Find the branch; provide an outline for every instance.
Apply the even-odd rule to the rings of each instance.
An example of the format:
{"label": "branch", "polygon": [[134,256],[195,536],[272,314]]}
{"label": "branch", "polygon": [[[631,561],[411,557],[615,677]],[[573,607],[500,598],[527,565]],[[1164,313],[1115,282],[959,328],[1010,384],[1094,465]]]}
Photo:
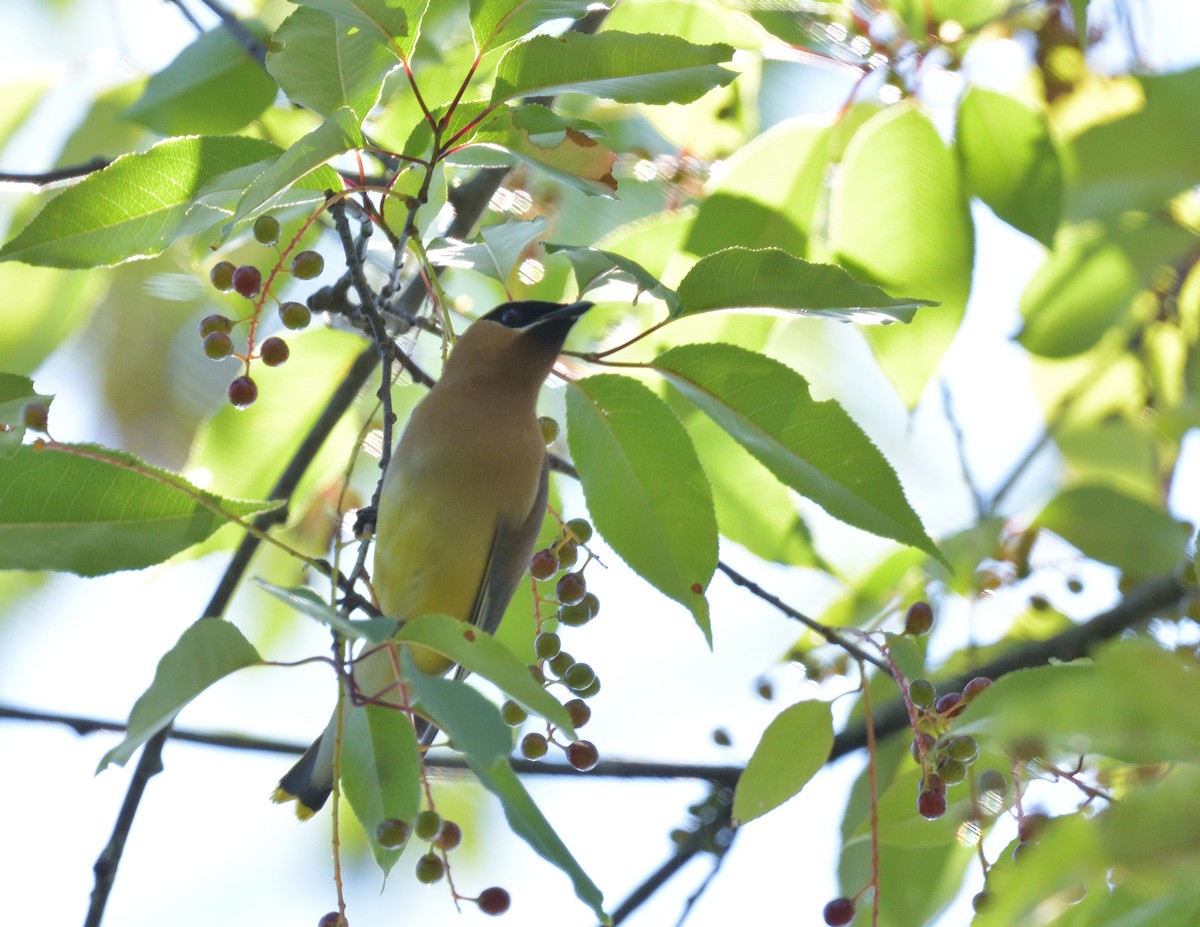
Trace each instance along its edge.
{"label": "branch", "polygon": [[11,183],[47,186],[64,181],[85,176],[103,169],[112,163],[112,159],[97,156],[85,163],[81,164],[66,166],[41,172],[0,172],[0,183]]}

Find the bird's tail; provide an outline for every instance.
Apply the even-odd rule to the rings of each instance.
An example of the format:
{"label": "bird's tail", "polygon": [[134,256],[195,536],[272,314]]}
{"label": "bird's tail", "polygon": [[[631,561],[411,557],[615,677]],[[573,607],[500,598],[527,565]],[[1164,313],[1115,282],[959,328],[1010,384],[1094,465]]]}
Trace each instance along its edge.
{"label": "bird's tail", "polygon": [[333,781],[332,751],[334,739],[329,729],[315,740],[299,759],[281,779],[272,796],[272,800],[277,803],[285,803],[292,800],[296,801],[295,813],[301,821],[311,817],[324,805],[332,791]]}

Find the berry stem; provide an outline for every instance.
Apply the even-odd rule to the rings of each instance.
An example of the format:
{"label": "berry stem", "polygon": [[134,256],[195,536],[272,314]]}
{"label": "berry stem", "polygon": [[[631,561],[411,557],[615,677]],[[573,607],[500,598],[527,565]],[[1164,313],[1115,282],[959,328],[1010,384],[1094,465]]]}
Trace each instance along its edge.
{"label": "berry stem", "polygon": [[878,814],[878,790],[876,760],[877,752],[870,689],[864,662],[859,661],[860,685],[863,694],[864,720],[867,740],[872,872],[870,884],[874,887],[872,903],[872,926],[877,927],[880,908],[880,893],[879,886],[880,864]]}

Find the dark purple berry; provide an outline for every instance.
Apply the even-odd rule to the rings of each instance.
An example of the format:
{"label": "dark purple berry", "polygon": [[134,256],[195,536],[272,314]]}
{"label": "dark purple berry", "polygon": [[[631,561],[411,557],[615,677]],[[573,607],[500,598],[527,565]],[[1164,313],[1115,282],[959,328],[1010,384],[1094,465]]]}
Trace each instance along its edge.
{"label": "dark purple berry", "polygon": [[498,916],[503,914],[509,909],[511,901],[508,891],[500,887],[491,887],[484,890],[477,899],[477,905],[483,913],[493,916]]}
{"label": "dark purple berry", "polygon": [[246,298],[254,298],[259,294],[262,284],[262,275],[258,268],[251,265],[241,265],[233,272],[232,281],[233,289],[240,295]]}
{"label": "dark purple berry", "polygon": [[823,911],[824,922],[831,927],[843,927],[851,922],[855,915],[855,906],[854,901],[846,897],[839,897],[826,904]]}
{"label": "dark purple berry", "polygon": [[238,409],[243,409],[252,404],[256,400],[258,393],[257,386],[249,376],[240,376],[231,381],[227,393],[230,403]]}
{"label": "dark purple berry", "polygon": [[933,622],[933,613],[929,603],[922,601],[917,601],[910,606],[905,617],[904,630],[906,634],[917,636],[925,634],[931,629]]}
{"label": "dark purple berry", "polygon": [[582,699],[576,698],[564,703],[564,708],[567,712],[570,718],[572,726],[576,729],[578,729],[585,725],[590,719],[592,713],[590,708]]}
{"label": "dark purple berry", "polygon": [[572,767],[580,771],[587,771],[595,767],[599,760],[598,749],[589,741],[581,740],[568,745],[566,752],[567,760]]}
{"label": "dark purple berry", "polygon": [[536,552],[532,555],[530,562],[530,574],[536,580],[542,581],[550,579],[558,570],[559,560],[552,549],[544,549]]}
{"label": "dark purple berry", "polygon": [[964,687],[962,693],[963,700],[968,702],[972,700],[992,685],[992,680],[986,677],[976,677],[969,681]]}
{"label": "dark purple berry", "polygon": [[932,820],[940,818],[945,814],[947,806],[945,790],[925,789],[919,794],[917,806],[919,813],[927,819]]}
{"label": "dark purple berry", "polygon": [[581,602],[586,594],[586,584],[582,572],[575,572],[566,574],[559,578],[555,589],[558,600],[565,605],[573,605]]}
{"label": "dark purple berry", "polygon": [[267,367],[276,367],[286,362],[290,355],[290,350],[287,344],[283,339],[276,336],[272,336],[265,339],[259,347],[260,358]]}

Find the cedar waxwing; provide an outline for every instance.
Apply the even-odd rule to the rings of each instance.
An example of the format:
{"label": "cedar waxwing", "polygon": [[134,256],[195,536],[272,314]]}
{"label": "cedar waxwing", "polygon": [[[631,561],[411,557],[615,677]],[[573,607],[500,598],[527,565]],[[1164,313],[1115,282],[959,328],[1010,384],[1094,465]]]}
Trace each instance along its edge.
{"label": "cedar waxwing", "polygon": [[[447,614],[494,633],[526,570],[547,509],[548,458],[536,410],[538,391],[550,372],[572,326],[593,304],[528,301],[502,304],[471,325],[453,348],[436,385],[415,407],[391,459],[384,480],[376,526],[373,583],[382,611],[400,621],[432,613]],[[326,802],[333,786],[334,721],[281,780],[272,798],[279,802],[297,799],[297,816],[307,819]],[[355,690],[368,697],[387,692],[397,679],[387,648],[379,648],[353,665]],[[424,673],[444,673],[452,664],[440,655],[414,645],[411,652],[416,665]],[[418,722],[419,737],[429,727]]]}

